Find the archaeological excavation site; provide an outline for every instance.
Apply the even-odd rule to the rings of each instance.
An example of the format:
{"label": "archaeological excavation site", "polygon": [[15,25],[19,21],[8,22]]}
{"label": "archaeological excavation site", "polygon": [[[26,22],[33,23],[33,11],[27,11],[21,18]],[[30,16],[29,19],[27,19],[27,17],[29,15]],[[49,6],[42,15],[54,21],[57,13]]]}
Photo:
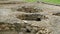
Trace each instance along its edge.
{"label": "archaeological excavation site", "polygon": [[58,5],[51,4],[37,1],[38,2],[26,2],[22,0],[0,0],[0,34],[60,34],[60,6]]}

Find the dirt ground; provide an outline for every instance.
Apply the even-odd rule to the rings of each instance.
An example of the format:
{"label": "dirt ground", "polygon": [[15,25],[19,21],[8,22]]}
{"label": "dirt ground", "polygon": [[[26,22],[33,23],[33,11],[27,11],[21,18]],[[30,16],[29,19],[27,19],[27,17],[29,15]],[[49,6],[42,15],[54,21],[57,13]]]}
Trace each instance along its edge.
{"label": "dirt ground", "polygon": [[39,2],[29,3],[25,2],[21,2],[18,0],[19,1],[11,0],[6,1],[8,0],[4,1],[0,1],[0,34],[60,34],[60,6],[57,6],[46,4]]}

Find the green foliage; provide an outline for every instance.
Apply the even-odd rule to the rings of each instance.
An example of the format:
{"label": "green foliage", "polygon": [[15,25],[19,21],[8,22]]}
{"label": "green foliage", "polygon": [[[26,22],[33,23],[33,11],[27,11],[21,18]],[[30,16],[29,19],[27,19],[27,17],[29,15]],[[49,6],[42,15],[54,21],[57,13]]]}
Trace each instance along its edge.
{"label": "green foliage", "polygon": [[52,3],[56,4],[60,4],[60,0],[43,0],[41,1]]}

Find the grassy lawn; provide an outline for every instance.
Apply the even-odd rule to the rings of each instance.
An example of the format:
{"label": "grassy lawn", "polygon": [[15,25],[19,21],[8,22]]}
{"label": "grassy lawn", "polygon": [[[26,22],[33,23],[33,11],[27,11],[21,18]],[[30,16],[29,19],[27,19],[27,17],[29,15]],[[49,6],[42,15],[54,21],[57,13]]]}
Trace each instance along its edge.
{"label": "grassy lawn", "polygon": [[60,4],[60,0],[42,0],[42,1],[50,3],[59,4]]}

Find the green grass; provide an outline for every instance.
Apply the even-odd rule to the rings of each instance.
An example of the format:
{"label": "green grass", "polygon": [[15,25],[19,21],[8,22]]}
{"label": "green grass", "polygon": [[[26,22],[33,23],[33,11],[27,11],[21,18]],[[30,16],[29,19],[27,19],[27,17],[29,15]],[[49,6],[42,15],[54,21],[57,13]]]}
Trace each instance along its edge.
{"label": "green grass", "polygon": [[[60,0],[39,0],[41,1],[51,3],[56,4],[60,4]],[[25,2],[36,2],[38,0],[25,0]]]}
{"label": "green grass", "polygon": [[60,0],[42,0],[42,1],[50,3],[59,4],[60,4]]}

